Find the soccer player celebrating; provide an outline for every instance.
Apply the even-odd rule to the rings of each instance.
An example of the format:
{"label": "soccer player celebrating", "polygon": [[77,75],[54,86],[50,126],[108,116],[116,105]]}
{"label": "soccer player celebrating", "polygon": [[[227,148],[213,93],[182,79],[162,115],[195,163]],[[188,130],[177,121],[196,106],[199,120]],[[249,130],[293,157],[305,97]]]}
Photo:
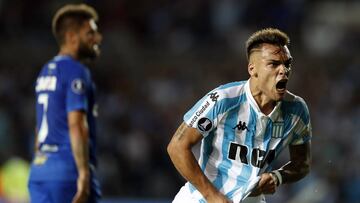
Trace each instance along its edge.
{"label": "soccer player celebrating", "polygon": [[60,49],[58,55],[45,64],[40,72],[36,82],[36,126],[35,153],[30,172],[29,187],[31,202],[36,203],[97,203],[100,195],[98,183],[94,175],[94,171],[96,167],[95,149],[96,145],[95,138],[95,119],[96,115],[95,88],[89,70],[85,65],[97,57],[100,53],[99,47],[102,37],[97,28],[98,13],[91,7],[84,4],[70,4],[63,7],[58,10],[52,20],[52,29]]}
{"label": "soccer player celebrating", "polygon": [[[172,203],[193,203],[206,202],[210,203],[247,202],[265,202],[264,194],[273,194],[281,184],[295,182],[302,178],[309,172],[311,155],[310,150],[311,128],[309,113],[306,103],[302,98],[291,93],[286,89],[291,69],[292,58],[288,46],[290,40],[285,33],[277,29],[267,28],[253,33],[248,39],[246,44],[248,63],[248,71],[250,78],[246,81],[234,82],[223,85],[211,91],[193,106],[184,116],[184,121],[176,131],[168,146],[168,153],[177,170],[188,181],[180,190]],[[284,148],[289,148],[290,161],[279,169],[272,169],[272,163]],[[191,150],[192,146],[201,141],[200,161],[197,162]]]}

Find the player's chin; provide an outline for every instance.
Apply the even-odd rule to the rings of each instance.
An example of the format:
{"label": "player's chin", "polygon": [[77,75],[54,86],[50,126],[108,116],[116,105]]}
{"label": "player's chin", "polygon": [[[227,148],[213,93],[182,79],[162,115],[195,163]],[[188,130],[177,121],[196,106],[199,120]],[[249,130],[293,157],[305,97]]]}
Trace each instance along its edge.
{"label": "player's chin", "polygon": [[80,50],[79,48],[78,55],[80,59],[83,59],[92,61],[95,60],[100,54],[100,49],[95,50],[92,48],[81,48]]}
{"label": "player's chin", "polygon": [[92,50],[93,54],[97,57],[99,57],[101,53],[101,50],[99,45],[98,44],[94,44],[96,45],[93,45]]}
{"label": "player's chin", "polygon": [[101,51],[100,50],[96,50],[94,54],[94,58],[98,58],[101,54]]}
{"label": "player's chin", "polygon": [[279,101],[283,99],[285,96],[287,92],[286,90],[284,91],[276,91],[275,96],[274,94],[274,99],[275,101]]}

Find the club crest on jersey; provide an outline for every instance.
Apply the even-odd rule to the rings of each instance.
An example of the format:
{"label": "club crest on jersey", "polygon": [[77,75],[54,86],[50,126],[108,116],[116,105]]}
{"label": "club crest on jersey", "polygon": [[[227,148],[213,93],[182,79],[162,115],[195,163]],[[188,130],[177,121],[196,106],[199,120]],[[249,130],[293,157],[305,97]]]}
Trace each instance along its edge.
{"label": "club crest on jersey", "polygon": [[273,123],[272,132],[272,138],[281,138],[283,137],[284,127],[284,122],[275,122]]}
{"label": "club crest on jersey", "polygon": [[72,82],[71,87],[73,92],[77,94],[81,94],[85,92],[85,82],[81,79],[74,79]]}
{"label": "club crest on jersey", "polygon": [[209,119],[205,117],[201,118],[200,118],[197,124],[197,128],[202,132],[209,132],[213,127],[212,121]]}

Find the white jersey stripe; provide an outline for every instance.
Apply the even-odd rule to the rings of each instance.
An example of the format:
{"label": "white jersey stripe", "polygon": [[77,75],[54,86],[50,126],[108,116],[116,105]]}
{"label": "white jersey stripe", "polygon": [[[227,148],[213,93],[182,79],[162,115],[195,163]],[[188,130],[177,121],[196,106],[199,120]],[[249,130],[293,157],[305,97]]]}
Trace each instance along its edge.
{"label": "white jersey stripe", "polygon": [[[223,141],[222,148],[222,154],[225,155],[228,153],[229,149],[229,145],[224,143],[229,143],[235,140],[235,135],[232,131],[231,126],[235,126],[236,124],[237,118],[237,114],[228,114],[228,116],[226,119],[225,123],[230,124],[223,127],[224,131]],[[217,178],[213,181],[213,183],[218,189],[222,190],[222,189],[228,178],[229,174],[229,170],[232,166],[232,162],[226,157],[228,156],[222,156],[222,161],[218,167],[219,170]]]}

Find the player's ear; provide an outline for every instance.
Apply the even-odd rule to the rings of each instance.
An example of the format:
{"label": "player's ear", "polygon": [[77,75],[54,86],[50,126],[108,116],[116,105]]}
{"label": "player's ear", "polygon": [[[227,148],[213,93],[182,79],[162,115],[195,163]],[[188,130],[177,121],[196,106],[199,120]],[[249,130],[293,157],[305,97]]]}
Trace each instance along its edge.
{"label": "player's ear", "polygon": [[73,45],[77,43],[78,39],[78,34],[75,32],[71,30],[67,31],[65,33],[65,43],[73,44]]}
{"label": "player's ear", "polygon": [[248,64],[248,72],[251,77],[257,77],[258,76],[257,73],[255,66],[255,65],[251,60]]}

